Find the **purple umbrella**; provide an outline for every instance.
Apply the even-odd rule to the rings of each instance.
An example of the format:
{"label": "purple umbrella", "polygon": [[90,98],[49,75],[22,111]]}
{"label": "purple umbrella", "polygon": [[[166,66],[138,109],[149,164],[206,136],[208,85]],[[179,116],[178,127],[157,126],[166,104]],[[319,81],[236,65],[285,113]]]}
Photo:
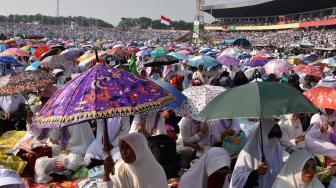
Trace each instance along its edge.
{"label": "purple umbrella", "polygon": [[236,57],[228,55],[222,55],[220,56],[219,56],[216,58],[218,62],[219,61],[222,65],[231,66],[235,66],[235,67],[239,66],[239,61]]}
{"label": "purple umbrella", "polygon": [[246,65],[248,66],[255,67],[259,66],[263,66],[269,61],[265,60],[253,60],[255,61],[251,61]]}
{"label": "purple umbrella", "polygon": [[136,53],[137,58],[138,57],[150,56],[150,52],[147,50],[142,50]]}
{"label": "purple umbrella", "polygon": [[140,78],[133,74],[128,72],[115,69],[105,64],[98,64],[93,67],[69,82],[62,88],[58,90],[55,94],[46,104],[35,118],[33,124],[35,127],[50,128],[71,125],[95,119],[134,115],[161,108],[174,101],[174,97],[165,90],[149,80]]}
{"label": "purple umbrella", "polygon": [[75,58],[79,57],[82,52],[83,54],[83,50],[78,48],[69,48],[71,49],[67,49],[62,52],[61,53],[60,55],[64,56],[64,57],[72,59]]}

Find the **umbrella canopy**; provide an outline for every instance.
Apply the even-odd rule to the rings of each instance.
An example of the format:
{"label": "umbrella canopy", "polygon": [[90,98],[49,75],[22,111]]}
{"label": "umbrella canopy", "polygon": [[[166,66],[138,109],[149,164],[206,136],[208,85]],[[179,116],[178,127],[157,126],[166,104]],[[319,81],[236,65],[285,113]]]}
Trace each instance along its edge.
{"label": "umbrella canopy", "polygon": [[225,90],[223,87],[206,85],[201,85],[203,86],[196,86],[190,87],[183,91],[183,93],[187,98],[179,109],[175,110],[176,114],[177,115],[183,117],[191,118],[192,119],[201,121],[205,121],[205,119],[198,116],[198,115],[210,101],[212,101],[217,95],[221,94]]}
{"label": "umbrella canopy", "polygon": [[43,45],[41,46],[40,46],[36,49],[35,49],[34,53],[33,53],[36,58],[40,59],[42,55],[43,54],[49,50],[51,48],[47,45]]}
{"label": "umbrella canopy", "polygon": [[133,48],[129,48],[127,51],[128,54],[135,54],[140,51],[142,51],[138,48],[131,47]]}
{"label": "umbrella canopy", "polygon": [[107,51],[106,53],[109,55],[114,55],[122,57],[127,57],[131,55],[125,50],[121,48],[114,48],[112,49]]}
{"label": "umbrella canopy", "polygon": [[14,67],[21,67],[22,65],[14,58],[10,56],[0,56],[0,64],[4,63],[5,64],[9,64]]}
{"label": "umbrella canopy", "polygon": [[186,49],[182,50],[181,50],[177,52],[185,55],[189,55],[191,52],[188,50],[184,50]]}
{"label": "umbrella canopy", "polygon": [[133,74],[126,71],[122,71],[105,64],[98,64],[93,67],[74,79],[70,81],[63,87],[57,91],[54,95],[45,105],[37,116],[33,119],[33,125],[39,127],[55,127],[71,125],[90,120],[95,119],[134,115],[161,108],[174,101],[174,97],[165,90],[149,80],[140,78]]}
{"label": "umbrella canopy", "polygon": [[218,62],[219,61],[222,65],[231,66],[235,66],[235,67],[239,66],[239,61],[236,57],[228,55],[222,55],[220,56],[219,56],[216,58]]}
{"label": "umbrella canopy", "polygon": [[302,73],[304,74],[313,76],[321,78],[325,76],[324,72],[323,71],[320,67],[316,66],[302,65],[298,65],[293,68],[294,71],[298,73]]}
{"label": "umbrella canopy", "polygon": [[268,60],[266,59],[267,60],[263,60],[259,59],[261,60],[251,60],[248,64],[247,62],[247,66],[255,67],[259,66],[263,66],[267,64]]}
{"label": "umbrella canopy", "polygon": [[317,112],[317,110],[311,102],[295,88],[287,84],[270,82],[255,82],[237,87],[222,93],[209,103],[199,115],[201,117],[208,119],[220,119],[229,118],[227,119],[248,117],[252,118],[269,117],[294,113]]}
{"label": "umbrella canopy", "polygon": [[240,54],[238,58],[244,60],[244,59],[248,59],[252,57],[252,55],[248,54],[242,54],[241,56]]}
{"label": "umbrella canopy", "polygon": [[62,51],[60,55],[65,56],[67,58],[72,58],[79,57],[80,54],[83,53],[83,50],[78,48],[69,48],[71,49],[67,49],[63,51]]}
{"label": "umbrella canopy", "polygon": [[25,92],[29,92],[37,89],[42,88],[54,82],[54,80],[53,76],[43,71],[39,71],[31,72],[33,71],[29,71],[25,72],[21,72],[17,74],[13,74],[5,76],[0,78],[0,94],[1,96],[8,95],[12,95],[21,93]]}
{"label": "umbrella canopy", "polygon": [[169,92],[170,93],[176,98],[175,102],[171,103],[166,107],[172,109],[176,109],[182,106],[183,101],[187,99],[187,97],[176,88],[169,83],[164,81],[152,79],[150,77],[149,80],[153,82]]}
{"label": "umbrella canopy", "polygon": [[180,60],[183,60],[188,59],[188,56],[184,54],[177,52],[170,52],[168,55],[172,56]]}
{"label": "umbrella canopy", "polygon": [[336,67],[336,59],[334,58],[328,58],[323,60],[322,59],[322,63],[327,64],[327,65],[332,67]]}
{"label": "umbrella canopy", "polygon": [[168,65],[172,64],[179,63],[179,59],[176,58],[172,56],[168,55],[164,55],[164,56],[151,57],[145,64],[144,62],[144,66],[147,67],[159,67],[164,65]]}
{"label": "umbrella canopy", "polygon": [[28,57],[30,56],[29,53],[19,48],[10,48],[4,51],[10,53],[11,53],[11,54],[22,57]]}
{"label": "umbrella canopy", "polygon": [[209,56],[205,56],[207,55],[203,56],[197,56],[193,58],[190,59],[187,64],[194,67],[198,67],[198,66],[202,65],[206,67],[210,67],[218,65],[220,63],[217,60]]}
{"label": "umbrella canopy", "polygon": [[49,56],[45,58],[41,61],[41,66],[44,67],[51,69],[72,69],[74,70],[76,66],[73,61],[71,61],[67,59],[63,56],[59,55],[55,55],[53,56]]}
{"label": "umbrella canopy", "polygon": [[169,53],[167,49],[161,47],[159,48],[158,48],[152,51],[151,54],[152,57],[157,57],[167,55]]}
{"label": "umbrella canopy", "polygon": [[221,54],[222,55],[227,55],[238,56],[240,52],[240,49],[236,48],[227,48],[229,49],[225,49]]}
{"label": "umbrella canopy", "polygon": [[33,63],[26,68],[25,71],[36,71],[40,70],[41,66],[41,63],[38,61],[37,61]]}
{"label": "umbrella canopy", "polygon": [[136,55],[137,57],[141,57],[150,56],[150,52],[147,50],[142,50],[136,53]]}
{"label": "umbrella canopy", "polygon": [[289,73],[289,69],[290,71],[291,66],[288,62],[282,59],[276,59],[278,60],[273,60],[267,63],[264,67],[267,74],[275,74],[278,78],[282,76],[285,73],[287,76]]}
{"label": "umbrella canopy", "polygon": [[336,88],[325,87],[319,86],[321,87],[316,87],[304,92],[304,95],[318,107],[320,108],[324,108],[335,109],[336,111]]}
{"label": "umbrella canopy", "polygon": [[298,58],[292,58],[288,60],[289,63],[295,65],[304,64],[303,60]]}
{"label": "umbrella canopy", "polygon": [[233,42],[234,47],[235,46],[248,47],[252,46],[251,43],[251,42],[244,38],[239,38],[237,39]]}

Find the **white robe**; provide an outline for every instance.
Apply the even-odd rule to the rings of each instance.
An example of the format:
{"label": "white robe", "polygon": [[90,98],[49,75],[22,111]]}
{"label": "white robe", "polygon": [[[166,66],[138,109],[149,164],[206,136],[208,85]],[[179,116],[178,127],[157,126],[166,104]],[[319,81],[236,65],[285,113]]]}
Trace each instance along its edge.
{"label": "white robe", "polygon": [[20,105],[25,103],[25,99],[21,94],[17,94],[17,95],[4,96],[0,96],[0,106],[3,111],[7,113],[12,113],[16,112],[19,108]]}
{"label": "white robe", "polygon": [[235,133],[239,133],[240,129],[241,130],[238,123],[238,120],[215,120],[208,123],[209,127],[210,145],[212,146],[217,143],[222,141],[221,135],[224,131],[229,130],[231,129],[235,131]]}
{"label": "white robe", "polygon": [[285,117],[278,122],[278,124],[280,127],[282,132],[282,136],[280,140],[281,145],[285,147],[285,148],[290,147],[288,148],[294,149],[305,148],[304,140],[296,144],[295,139],[296,138],[301,135],[303,136],[304,135],[301,122],[298,118],[296,121],[292,120],[292,115],[286,115]]}
{"label": "white robe", "polygon": [[314,159],[314,157],[311,153],[306,150],[302,149],[304,150],[298,150],[291,154],[289,158],[281,170],[272,187],[273,188],[325,188],[317,177],[314,177],[311,182],[307,183],[302,182],[301,173],[303,169],[306,162],[310,159]]}
{"label": "white robe", "polygon": [[99,188],[162,188],[168,188],[167,179],[164,171],[160,164],[156,160],[150,150],[146,138],[140,133],[132,133],[120,139],[125,141],[132,149],[136,155],[136,159],[134,163],[129,164],[122,161],[116,164],[115,169],[115,175],[111,176],[111,182],[100,182],[98,185]]}
{"label": "white robe", "polygon": [[332,143],[329,136],[329,132],[327,130],[325,133],[321,133],[320,129],[324,124],[333,122],[336,118],[335,114],[334,114],[330,116],[324,115],[316,114],[312,116],[311,123],[310,123],[312,127],[311,128],[307,133],[305,137],[305,142],[307,149],[314,153],[327,156],[336,159],[336,145]]}
{"label": "white robe", "polygon": [[[112,155],[114,160],[118,160],[120,155],[119,150],[119,138],[127,134],[128,134],[130,127],[130,118],[128,117],[118,117],[116,118],[111,118],[107,119],[108,127],[109,142],[113,147],[111,151],[111,155]],[[96,138],[91,144],[87,150],[86,153],[85,157],[85,161],[89,163],[91,158],[102,160],[104,159],[104,154],[103,150],[104,144],[103,140],[104,124],[104,120],[100,119],[101,120],[97,120],[97,129]]]}
{"label": "white robe", "polygon": [[[146,121],[145,130],[149,133],[154,133],[150,135],[153,136],[155,136],[163,134],[166,135],[167,133],[167,131],[165,127],[165,123],[164,120],[160,114],[159,113],[160,117],[157,124],[156,129],[155,127],[155,123],[156,117],[158,114],[158,112],[151,112],[147,114],[146,115]],[[130,133],[137,132],[138,132],[140,128],[141,116],[142,115],[136,115],[133,120],[132,125],[131,123]]]}
{"label": "white robe", "polygon": [[336,177],[334,177],[330,183],[328,188],[336,188]]}
{"label": "white robe", "polygon": [[[213,147],[205,154],[193,164],[189,170],[184,174],[182,176],[179,184],[179,188],[207,188],[208,184],[208,177],[218,170],[226,166],[230,168],[230,164],[231,160],[230,157],[228,153],[225,149],[216,147]],[[228,181],[226,177],[225,183],[228,185]]]}
{"label": "white robe", "polygon": [[243,188],[251,172],[257,169],[262,159],[262,155],[261,144],[263,145],[264,154],[268,169],[265,175],[259,176],[258,180],[259,184],[258,188],[270,188],[276,178],[278,173],[283,165],[283,161],[282,157],[283,153],[282,149],[278,140],[271,139],[273,140],[268,139],[268,135],[275,123],[273,120],[267,119],[263,119],[261,127],[262,129],[263,143],[261,142],[260,127],[259,126],[252,130],[249,136],[246,144],[243,149],[240,153],[237,160],[232,176],[230,184],[230,188]]}
{"label": "white robe", "polygon": [[180,133],[176,142],[177,142],[177,152],[180,152],[186,150],[191,150],[194,148],[184,146],[184,143],[193,144],[198,144],[200,148],[206,150],[210,149],[210,138],[209,133],[205,134],[198,134],[201,125],[200,122],[193,121],[192,119],[186,118],[182,118],[178,124],[180,128]]}

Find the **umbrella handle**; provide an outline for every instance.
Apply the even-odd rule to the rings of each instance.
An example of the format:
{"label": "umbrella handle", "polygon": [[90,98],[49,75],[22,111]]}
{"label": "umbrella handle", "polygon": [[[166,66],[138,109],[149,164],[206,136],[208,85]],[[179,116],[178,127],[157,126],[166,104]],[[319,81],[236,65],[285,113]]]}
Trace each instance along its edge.
{"label": "umbrella handle", "polygon": [[261,158],[262,162],[263,162],[267,161],[265,159],[264,149],[263,144],[263,137],[262,130],[261,117],[259,120],[260,133],[261,141],[261,145],[262,159]]}
{"label": "umbrella handle", "polygon": [[95,53],[97,64],[99,61],[98,50],[96,49],[95,48]]}
{"label": "umbrella handle", "polygon": [[111,150],[110,145],[108,134],[107,121],[106,117],[105,119],[104,117],[104,127],[103,131],[104,131],[103,135],[104,135],[103,139],[104,143],[103,142],[104,146],[104,150],[105,154],[108,154],[110,151]]}

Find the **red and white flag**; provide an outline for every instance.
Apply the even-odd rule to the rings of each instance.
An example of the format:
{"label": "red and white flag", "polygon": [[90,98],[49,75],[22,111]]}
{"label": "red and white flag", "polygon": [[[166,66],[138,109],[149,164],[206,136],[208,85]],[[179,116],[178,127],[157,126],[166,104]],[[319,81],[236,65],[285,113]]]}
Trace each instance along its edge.
{"label": "red and white flag", "polygon": [[166,25],[170,25],[171,20],[168,18],[162,15],[161,16],[161,23]]}

